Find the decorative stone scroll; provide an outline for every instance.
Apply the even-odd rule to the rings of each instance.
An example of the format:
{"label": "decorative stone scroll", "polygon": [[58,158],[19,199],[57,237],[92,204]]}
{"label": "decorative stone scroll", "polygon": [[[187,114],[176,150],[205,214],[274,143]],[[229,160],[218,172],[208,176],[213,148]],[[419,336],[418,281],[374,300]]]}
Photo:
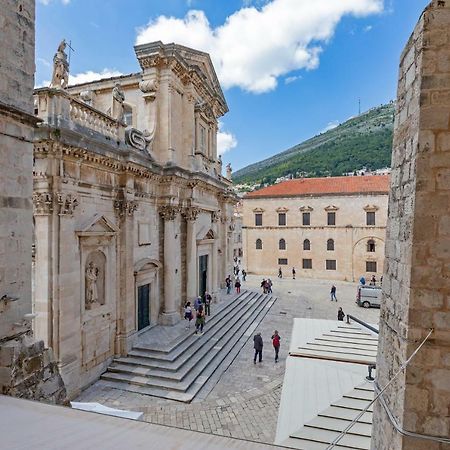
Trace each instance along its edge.
{"label": "decorative stone scroll", "polygon": [[159,213],[163,220],[168,221],[173,221],[177,216],[180,212],[180,207],[176,206],[168,205],[164,205],[159,208]]}
{"label": "decorative stone scroll", "polygon": [[183,212],[183,217],[188,221],[194,221],[197,219],[200,212],[200,209],[195,207],[188,207],[190,208],[185,208]]}
{"label": "decorative stone scroll", "polygon": [[139,150],[143,152],[147,150],[147,146],[151,143],[151,139],[143,132],[132,127],[127,127],[125,131],[125,140],[126,144]]}

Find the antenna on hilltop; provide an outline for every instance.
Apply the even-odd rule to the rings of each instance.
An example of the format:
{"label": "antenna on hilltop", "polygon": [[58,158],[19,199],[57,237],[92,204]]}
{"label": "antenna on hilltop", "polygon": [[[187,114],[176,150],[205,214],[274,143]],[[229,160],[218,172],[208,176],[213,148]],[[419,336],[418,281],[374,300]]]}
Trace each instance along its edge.
{"label": "antenna on hilltop", "polygon": [[358,101],[358,114],[360,117],[361,113],[361,99],[359,96]]}

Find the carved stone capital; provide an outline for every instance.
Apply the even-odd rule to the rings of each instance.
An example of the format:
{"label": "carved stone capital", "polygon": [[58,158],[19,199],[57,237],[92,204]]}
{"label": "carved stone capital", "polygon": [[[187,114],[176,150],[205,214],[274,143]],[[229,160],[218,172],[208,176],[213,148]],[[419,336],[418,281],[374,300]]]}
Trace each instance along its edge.
{"label": "carved stone capital", "polygon": [[116,213],[119,218],[122,218],[126,216],[133,216],[135,211],[136,211],[138,206],[136,201],[132,201],[124,199],[114,200],[114,208]]}
{"label": "carved stone capital", "polygon": [[50,215],[53,211],[53,194],[50,192],[37,192],[33,194],[33,198],[32,196],[33,201],[34,213],[36,215]]}
{"label": "carved stone capital", "polygon": [[59,206],[59,210],[58,214],[61,216],[72,216],[76,207],[78,206],[79,202],[75,195],[68,193],[56,193],[56,202]]}
{"label": "carved stone capital", "polygon": [[185,208],[183,212],[183,217],[188,221],[194,221],[197,219],[200,212],[200,209],[196,207],[187,207],[189,208]]}
{"label": "carved stone capital", "polygon": [[164,205],[159,208],[159,213],[163,220],[167,221],[171,221],[175,220],[175,219],[180,212],[180,207],[176,206],[168,205]]}

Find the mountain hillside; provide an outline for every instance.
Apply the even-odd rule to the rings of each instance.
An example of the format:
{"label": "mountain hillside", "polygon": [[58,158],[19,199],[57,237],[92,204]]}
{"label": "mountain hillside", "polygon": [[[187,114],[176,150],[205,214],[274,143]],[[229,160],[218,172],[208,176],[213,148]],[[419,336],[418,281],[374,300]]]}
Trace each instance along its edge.
{"label": "mountain hillside", "polygon": [[365,168],[373,170],[390,167],[392,146],[394,109],[396,105],[392,102],[388,104],[380,106],[349,120],[335,128],[312,138],[285,151],[260,162],[248,166],[233,173],[233,180],[235,184],[247,183],[252,184],[262,183],[273,184],[277,178],[286,176],[303,177],[337,176]]}

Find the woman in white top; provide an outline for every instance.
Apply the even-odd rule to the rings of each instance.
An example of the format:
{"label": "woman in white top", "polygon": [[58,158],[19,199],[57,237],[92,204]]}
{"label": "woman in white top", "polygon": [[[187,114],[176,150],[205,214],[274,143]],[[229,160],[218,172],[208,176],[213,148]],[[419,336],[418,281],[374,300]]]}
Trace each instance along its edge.
{"label": "woman in white top", "polygon": [[190,328],[190,323],[193,318],[193,316],[191,304],[190,302],[187,302],[185,306],[184,315],[184,319],[187,320],[188,320],[188,326],[185,328]]}

